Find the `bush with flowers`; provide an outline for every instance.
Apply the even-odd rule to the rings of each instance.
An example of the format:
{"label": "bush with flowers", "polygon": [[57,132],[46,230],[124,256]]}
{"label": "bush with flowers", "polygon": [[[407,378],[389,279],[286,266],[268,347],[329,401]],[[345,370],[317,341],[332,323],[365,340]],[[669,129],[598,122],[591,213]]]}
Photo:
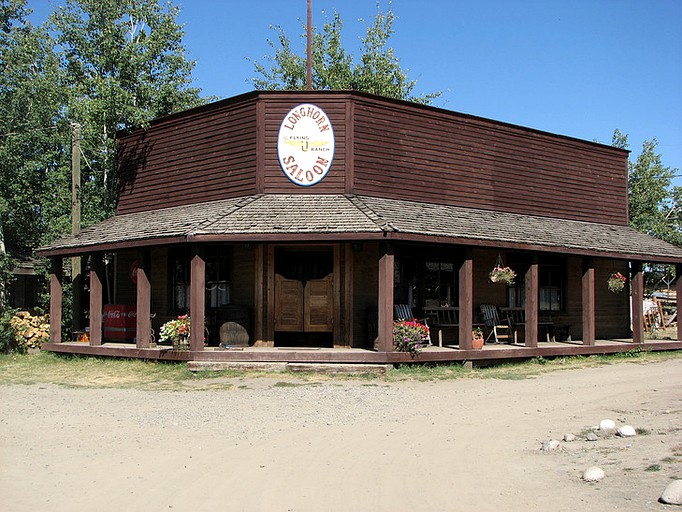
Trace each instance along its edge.
{"label": "bush with flowers", "polygon": [[189,315],[182,315],[177,317],[177,319],[171,320],[163,324],[160,330],[160,343],[169,342],[173,343],[173,348],[178,349],[185,350],[189,348],[190,323],[190,319]]}
{"label": "bush with flowers", "polygon": [[489,274],[489,278],[492,283],[504,283],[508,285],[513,284],[516,277],[516,273],[508,266],[495,266]]}
{"label": "bush with flowers", "polygon": [[609,290],[613,293],[619,293],[623,291],[625,287],[626,279],[624,275],[619,272],[611,274],[607,281],[607,286]]}
{"label": "bush with flowers", "polygon": [[395,321],[393,327],[393,337],[394,345],[397,351],[408,352],[413,355],[417,355],[421,352],[421,348],[429,342],[429,328],[415,319],[409,320]]}

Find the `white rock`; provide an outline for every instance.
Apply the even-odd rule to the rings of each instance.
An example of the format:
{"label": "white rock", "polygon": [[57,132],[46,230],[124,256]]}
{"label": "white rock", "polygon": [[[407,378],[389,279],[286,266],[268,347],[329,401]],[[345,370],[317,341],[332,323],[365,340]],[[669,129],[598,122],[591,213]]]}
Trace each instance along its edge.
{"label": "white rock", "polygon": [[662,494],[659,501],[667,504],[678,505],[682,505],[682,480],[674,480],[668,485]]}
{"label": "white rock", "polygon": [[604,478],[605,474],[603,470],[598,467],[594,466],[587,469],[583,472],[582,479],[587,482],[599,482]]}
{"label": "white rock", "polygon": [[543,442],[541,449],[543,451],[547,452],[556,450],[560,447],[560,443],[558,440],[550,439],[550,440]]}
{"label": "white rock", "polygon": [[616,429],[616,425],[614,421],[609,419],[605,419],[600,422],[599,426],[599,430],[604,431],[609,431],[614,430]]}
{"label": "white rock", "polygon": [[637,434],[635,428],[630,425],[626,425],[619,427],[617,430],[617,435],[621,436],[622,437],[629,437],[636,436]]}
{"label": "white rock", "polygon": [[598,436],[593,432],[589,432],[586,436],[586,440],[589,441],[596,441],[598,440]]}
{"label": "white rock", "polygon": [[574,434],[568,433],[563,436],[563,440],[566,442],[572,442],[576,440],[577,438]]}

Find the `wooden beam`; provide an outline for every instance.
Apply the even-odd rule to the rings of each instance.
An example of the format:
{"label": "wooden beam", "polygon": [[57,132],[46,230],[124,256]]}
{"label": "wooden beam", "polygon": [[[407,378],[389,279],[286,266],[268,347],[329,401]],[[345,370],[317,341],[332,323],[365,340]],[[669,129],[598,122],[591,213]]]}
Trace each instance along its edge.
{"label": "wooden beam", "polygon": [[196,247],[191,261],[190,288],[190,316],[191,320],[190,331],[190,351],[200,351],[204,349],[205,306],[205,261]]}
{"label": "wooden beam", "polygon": [[459,348],[465,350],[472,349],[473,310],[473,250],[468,248],[459,269],[459,299],[458,303],[459,307]]}
{"label": "wooden beam", "polygon": [[136,306],[136,346],[139,348],[148,348],[151,343],[151,286],[149,277],[150,273],[150,256],[149,251],[145,249],[138,250],[138,266],[136,272],[136,291],[137,295]]}
{"label": "wooden beam", "polygon": [[344,186],[344,190],[346,194],[354,194],[354,159],[355,155],[354,132],[355,122],[354,118],[355,112],[355,102],[347,99],[345,105],[345,139]]}
{"label": "wooden beam", "polygon": [[539,300],[539,265],[537,256],[533,256],[532,262],[525,275],[525,318],[526,322],[525,327],[525,337],[524,344],[528,347],[537,347],[538,341]]}
{"label": "wooden beam", "polygon": [[644,338],[643,315],[644,284],[642,267],[642,263],[637,261],[631,263],[631,278],[632,298],[631,296],[633,342],[638,343],[642,343]]}
{"label": "wooden beam", "polygon": [[393,316],[394,294],[394,274],[395,262],[392,244],[383,244],[383,252],[379,261],[378,280],[378,352],[393,352]]}
{"label": "wooden beam", "polygon": [[345,250],[344,265],[344,297],[343,301],[344,319],[344,334],[346,341],[346,346],[353,347],[354,329],[353,292],[353,252],[352,243],[344,243]]}
{"label": "wooden beam", "polygon": [[333,284],[332,288],[333,298],[333,308],[332,312],[333,320],[333,346],[338,347],[347,346],[347,341],[342,336],[343,331],[341,323],[341,284],[342,280],[341,263],[341,248],[340,244],[333,244]]}
{"label": "wooden beam", "polygon": [[264,290],[264,248],[262,243],[255,246],[255,266],[254,270],[255,274],[255,285],[254,296],[255,300],[254,309],[254,343],[257,344],[264,339],[264,332],[263,328],[264,320],[264,311],[266,306]]}
{"label": "wooden beam", "polygon": [[275,246],[272,244],[266,244],[266,266],[265,270],[266,284],[266,299],[265,336],[263,342],[264,346],[274,346],[275,326],[274,328],[275,318]]}
{"label": "wooden beam", "polygon": [[90,272],[89,324],[89,343],[94,346],[101,345],[103,336],[102,329],[103,303],[103,296],[102,279],[104,274],[103,255],[97,253],[91,255]]}
{"label": "wooden beam", "polygon": [[594,345],[596,340],[595,307],[595,268],[592,258],[583,258],[582,281],[582,329],[583,333],[582,337],[584,345]]}
{"label": "wooden beam", "polygon": [[51,261],[50,286],[50,343],[60,343],[62,340],[61,330],[62,318],[63,285],[63,278],[62,257],[53,257]]}

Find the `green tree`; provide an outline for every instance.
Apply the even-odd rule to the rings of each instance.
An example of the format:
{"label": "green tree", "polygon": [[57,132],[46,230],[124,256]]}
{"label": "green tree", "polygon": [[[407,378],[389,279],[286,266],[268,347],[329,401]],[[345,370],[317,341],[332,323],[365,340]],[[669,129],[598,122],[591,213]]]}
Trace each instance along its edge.
{"label": "green tree", "polygon": [[[682,187],[672,187],[672,180],[677,170],[663,165],[661,155],[655,151],[658,143],[655,137],[652,141],[643,141],[642,151],[635,162],[629,161],[628,185],[629,189],[629,216],[630,226],[637,230],[657,237],[679,246],[682,245]],[[645,288],[650,292],[669,287],[674,278],[675,272],[674,266],[653,264],[645,266]],[[611,145],[624,149],[629,147],[628,136],[615,129]]]}
{"label": "green tree", "polygon": [[64,91],[60,86],[59,62],[53,51],[53,42],[45,29],[31,25],[26,19],[30,13],[26,0],[3,0],[0,9],[0,241],[0,270],[3,284],[9,279],[12,265],[8,257],[28,257],[41,241],[46,228],[45,206],[50,200],[52,175],[64,160],[62,141],[66,127],[62,117],[62,109],[65,99]]}
{"label": "green tree", "polygon": [[58,8],[50,17],[49,24],[61,49],[60,55],[65,76],[64,83],[70,92],[65,111],[69,120],[80,123],[83,128],[82,142],[83,160],[82,172],[83,224],[91,224],[111,215],[116,200],[115,135],[118,130],[146,126],[151,119],[191,107],[202,103],[198,89],[191,87],[191,75],[195,62],[187,59],[182,41],[184,33],[176,18],[180,9],[169,2],[162,6],[157,0],[67,0],[66,5]]}
{"label": "green tree", "polygon": [[658,142],[655,137],[650,141],[643,141],[642,151],[634,164],[631,163],[628,181],[629,189],[629,212],[630,224],[633,228],[678,245],[682,242],[679,225],[674,222],[675,218],[671,214],[674,210],[674,205],[671,185],[676,170],[663,165],[661,155],[656,150]]}
{"label": "green tree", "polygon": [[[338,12],[334,12],[332,19],[326,19],[321,31],[314,27],[312,39],[312,67],[313,88],[320,90],[331,89],[354,90],[426,104],[430,104],[441,92],[436,92],[421,96],[412,95],[417,81],[408,79],[407,74],[400,66],[399,60],[388,43],[394,32],[393,25],[396,18],[390,4],[385,14],[377,1],[377,13],[373,23],[367,27],[366,34],[361,40],[360,57],[358,61],[342,47],[341,36],[343,24]],[[306,67],[305,48],[300,54],[295,51],[289,38],[280,26],[272,26],[277,33],[277,42],[267,41],[276,53],[266,57],[266,64],[252,60],[257,76],[250,80],[257,90],[304,90],[306,86]],[[306,41],[305,26],[302,41]]]}

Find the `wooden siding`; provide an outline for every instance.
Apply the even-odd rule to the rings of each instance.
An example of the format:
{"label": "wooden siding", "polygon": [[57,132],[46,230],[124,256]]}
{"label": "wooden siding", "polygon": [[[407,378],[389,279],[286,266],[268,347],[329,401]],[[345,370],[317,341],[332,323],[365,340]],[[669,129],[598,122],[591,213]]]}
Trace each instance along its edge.
{"label": "wooden siding", "polygon": [[[508,212],[627,225],[627,153],[596,144],[461,114],[362,97],[355,100],[354,117],[354,193],[504,211]],[[407,187],[413,192],[407,197],[404,192]]]}
{"label": "wooden siding", "polygon": [[[344,193],[346,181],[345,171],[346,151],[345,147],[346,131],[346,109],[347,95],[331,97],[327,94],[318,94],[312,93],[304,96],[298,95],[293,97],[279,96],[270,97],[266,96],[263,100],[265,104],[265,145],[263,187],[263,192],[288,194],[295,193],[312,193],[316,194],[325,193]],[[312,103],[321,108],[327,115],[332,124],[335,138],[335,149],[332,165],[324,180],[313,186],[302,186],[294,184],[284,173],[279,163],[277,151],[277,142],[280,126],[287,113],[293,108],[301,103]]]}
{"label": "wooden siding", "polygon": [[[577,220],[627,225],[627,152],[607,146],[449,111],[356,93],[337,91],[296,92],[267,91],[248,94],[154,121],[150,128],[119,137],[120,186],[118,214],[262,193],[348,193],[402,199]],[[317,185],[306,187],[295,185],[285,176],[278,162],[276,142],[281,122],[289,110],[299,104],[310,102],[323,109],[332,123],[336,140],[334,158],[329,174]]]}
{"label": "wooden siding", "polygon": [[147,130],[142,130],[120,137],[118,146],[119,186],[117,213],[121,214],[216,200],[256,193],[256,127],[257,121],[255,99],[233,103],[219,102],[212,108],[203,108],[180,115],[158,120]]}

